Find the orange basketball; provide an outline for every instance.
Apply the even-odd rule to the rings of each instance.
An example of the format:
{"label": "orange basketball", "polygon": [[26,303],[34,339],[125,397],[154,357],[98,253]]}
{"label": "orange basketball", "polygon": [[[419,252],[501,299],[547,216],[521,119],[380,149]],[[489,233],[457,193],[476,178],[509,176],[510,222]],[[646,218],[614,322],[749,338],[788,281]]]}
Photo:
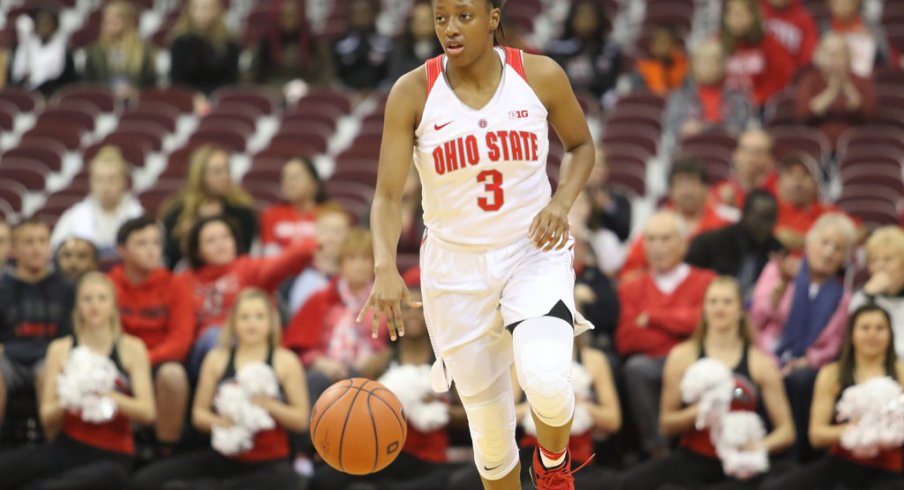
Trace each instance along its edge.
{"label": "orange basketball", "polygon": [[391,391],[378,382],[363,378],[353,378],[336,382],[322,394],[312,408],[310,431],[314,446],[322,458],[335,469],[354,475],[363,475],[379,471],[389,465],[398,455],[405,443],[407,432],[407,424],[401,403]]}

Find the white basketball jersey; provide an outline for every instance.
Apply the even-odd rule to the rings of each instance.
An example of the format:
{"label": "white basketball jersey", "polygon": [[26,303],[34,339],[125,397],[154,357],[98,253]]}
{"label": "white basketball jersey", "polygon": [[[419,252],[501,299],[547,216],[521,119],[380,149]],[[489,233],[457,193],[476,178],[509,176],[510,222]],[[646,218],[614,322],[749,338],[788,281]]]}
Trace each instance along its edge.
{"label": "white basketball jersey", "polygon": [[546,171],[548,144],[547,110],[527,82],[522,61],[522,51],[510,48],[495,48],[503,64],[503,72],[495,94],[482,109],[474,109],[464,104],[452,90],[445,75],[445,56],[439,56],[427,62],[428,92],[422,118],[416,132],[414,160],[422,183],[424,222],[430,236],[452,244],[471,247],[490,248],[509,244],[527,236],[532,219],[551,201],[551,187]]}

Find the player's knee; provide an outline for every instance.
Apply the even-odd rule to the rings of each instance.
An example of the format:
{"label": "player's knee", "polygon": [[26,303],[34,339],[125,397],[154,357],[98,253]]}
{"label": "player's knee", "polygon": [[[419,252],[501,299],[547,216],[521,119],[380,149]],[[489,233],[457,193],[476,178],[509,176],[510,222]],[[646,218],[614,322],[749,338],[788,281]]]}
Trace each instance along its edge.
{"label": "player's knee", "polygon": [[532,355],[524,356],[518,366],[519,380],[535,415],[544,423],[553,427],[558,427],[566,424],[572,418],[574,407],[574,394],[571,382],[571,374],[572,364],[570,355],[557,355],[547,352],[546,355]]}
{"label": "player's knee", "polygon": [[518,462],[518,450],[515,438],[515,428],[516,422],[513,404],[510,393],[503,393],[489,401],[473,403],[463,399],[463,404],[468,416],[469,426],[473,444],[475,461],[479,472],[482,477],[489,480],[497,480],[502,478],[510,472]]}

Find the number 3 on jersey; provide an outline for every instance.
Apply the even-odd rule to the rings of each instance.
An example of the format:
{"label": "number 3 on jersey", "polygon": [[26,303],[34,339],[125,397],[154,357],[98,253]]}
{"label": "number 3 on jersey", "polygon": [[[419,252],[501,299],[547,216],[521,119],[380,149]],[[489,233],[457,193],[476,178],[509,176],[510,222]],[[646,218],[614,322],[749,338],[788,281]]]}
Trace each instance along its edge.
{"label": "number 3 on jersey", "polygon": [[503,177],[501,173],[497,170],[486,170],[481,172],[477,176],[477,181],[484,184],[484,190],[492,195],[492,198],[482,197],[478,197],[478,205],[485,211],[489,212],[499,210],[504,202],[504,196],[502,187]]}

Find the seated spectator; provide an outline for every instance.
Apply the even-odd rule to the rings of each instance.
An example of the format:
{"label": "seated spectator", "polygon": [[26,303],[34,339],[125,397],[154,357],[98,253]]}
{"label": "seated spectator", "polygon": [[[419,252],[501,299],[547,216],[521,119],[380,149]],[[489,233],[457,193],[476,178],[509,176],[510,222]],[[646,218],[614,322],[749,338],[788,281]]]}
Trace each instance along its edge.
{"label": "seated spectator", "polygon": [[[682,222],[683,227],[688,233],[683,236],[688,242],[702,232],[717,229],[729,224],[733,221],[730,216],[724,215],[708,200],[709,191],[705,169],[701,161],[691,158],[677,161],[673,164],[669,180],[668,202],[663,208],[673,210]],[[641,275],[648,267],[644,249],[646,241],[642,236],[638,236],[631,245],[625,262],[620,272],[619,279],[624,281]]]}
{"label": "seated spectator", "polygon": [[290,243],[298,239],[314,237],[317,207],[326,200],[325,189],[313,163],[308,157],[300,156],[289,160],[282,166],[281,189],[285,203],[272,205],[263,211],[260,218],[260,237],[263,255],[272,255],[277,253]]}
{"label": "seated spectator", "polygon": [[189,268],[180,273],[181,280],[186,283],[193,296],[194,312],[196,323],[194,344],[189,363],[189,373],[193,380],[197,378],[204,356],[215,345],[221,329],[240,292],[245,288],[255,287],[272,294],[282,281],[304,269],[310,262],[318,243],[311,239],[294,242],[279,254],[265,258],[252,258],[237,251],[237,231],[228,216],[221,215],[202,219],[193,225],[186,239],[186,252]]}
{"label": "seated spectator", "polygon": [[761,129],[750,129],[743,132],[738,138],[736,147],[732,155],[732,176],[714,186],[711,197],[718,203],[737,209],[742,209],[745,205],[746,197],[749,192],[758,189],[763,189],[775,195],[778,177],[774,155],[773,140],[769,134]]}
{"label": "seated spectator", "polygon": [[[59,428],[63,432],[46,444],[34,447],[25,447],[2,453],[0,460],[4,488],[16,489],[33,488],[65,488],[75,490],[120,489],[126,485],[134,456],[133,424],[150,424],[155,418],[154,395],[150,379],[150,368],[145,347],[139,339],[122,333],[118,322],[114,286],[103,274],[95,272],[85,276],[78,288],[74,313],[74,331],[52,342],[47,349],[46,375],[40,398],[40,417],[43,427],[53,433]],[[86,348],[95,355],[108,358],[116,371],[115,391],[101,395],[111,402],[116,410],[108,420],[101,422],[85,421],[81,412],[62,405],[58,388],[58,377],[73,368],[67,362],[78,347]]]}
{"label": "seated spectator", "polygon": [[12,257],[12,225],[4,218],[0,217],[0,276],[6,273],[9,261]]}
{"label": "seated spectator", "polygon": [[644,229],[644,249],[650,269],[639,277],[621,283],[618,290],[621,311],[615,338],[617,352],[627,359],[624,368],[628,402],[637,424],[643,450],[653,456],[662,456],[668,448],[658,429],[659,402],[665,358],[673,347],[691,335],[699,321],[705,289],[715,276],[713,272],[693,267],[682,262],[686,249],[686,229],[679,215],[669,211],[659,211],[651,217]]}
{"label": "seated spectator", "polygon": [[850,51],[851,68],[853,73],[861,77],[868,77],[872,74],[874,67],[888,65],[892,67],[899,67],[898,56],[900,55],[894,47],[890,45],[888,38],[881,34],[880,28],[867,22],[863,15],[862,0],[827,0],[830,14],[830,18],[820,26],[820,31],[824,33],[830,31],[841,34],[847,39]]}
{"label": "seated spectator", "polygon": [[773,195],[761,190],[754,190],[747,198],[740,222],[722,228],[700,234],[692,241],[685,259],[689,265],[712,270],[720,275],[733,277],[738,281],[745,305],[750,300],[757,281],[762,271],[773,255],[783,250],[782,244],[776,239],[773,233],[777,217],[777,204]]}
{"label": "seated spectator", "polygon": [[[776,258],[765,267],[755,288],[750,310],[750,318],[756,331],[757,344],[764,351],[772,355],[781,366],[797,427],[808,427],[809,414],[814,380],[818,369],[836,358],[844,335],[850,294],[837,277],[856,239],[856,228],[850,219],[840,213],[828,213],[819,218],[806,235],[806,249],[803,258],[785,256]],[[807,460],[811,453],[805,432],[799,432],[797,444],[798,454],[802,460]]]}
{"label": "seated spectator", "polygon": [[760,5],[762,9],[766,27],[769,33],[784,46],[794,59],[796,65],[801,69],[809,64],[818,41],[819,31],[813,17],[802,0],[761,0]]}
{"label": "seated spectator", "polygon": [[353,0],[350,4],[349,33],[337,40],[333,47],[334,62],[339,80],[348,87],[355,90],[375,89],[387,76],[389,59],[392,49],[392,40],[384,36],[377,31],[375,22],[380,4],[374,0]]}
{"label": "seated spectator", "polygon": [[785,47],[769,33],[765,30],[758,0],[726,0],[722,14],[721,39],[724,49],[728,56],[727,69],[728,78],[726,82],[730,87],[742,90],[749,94],[758,107],[762,107],[770,97],[784,88],[789,84],[795,69],[794,60]]}
{"label": "seated spectator", "polygon": [[318,207],[315,229],[315,235],[320,246],[314,253],[312,262],[297,276],[286,281],[280,288],[280,293],[287,304],[289,315],[294,316],[314,293],[326,287],[339,271],[338,259],[341,246],[352,223],[351,217],[341,205],[334,203],[328,203]]}
{"label": "seated spectator", "polygon": [[225,25],[223,6],[221,0],[191,0],[186,2],[181,15],[172,32],[170,78],[173,85],[187,87],[208,95],[220,87],[238,83],[240,48]]}
{"label": "seated spectator", "polygon": [[281,85],[291,80],[302,78],[308,80],[312,74],[313,57],[316,45],[312,37],[306,14],[305,4],[304,0],[279,0],[270,4],[272,19],[265,25],[265,29],[257,46],[253,69],[256,83]]}
{"label": "seated spectator", "polygon": [[[605,265],[607,257],[601,258],[594,246],[595,234],[586,224],[590,215],[590,198],[586,189],[577,198],[569,213],[568,218],[572,228],[572,235],[574,239],[574,252],[575,288],[574,295],[576,307],[581,314],[596,327],[591,332],[594,339],[593,345],[610,353],[613,349],[612,343],[619,316],[619,303],[614,284]],[[609,253],[612,248],[605,248],[603,253]]]}
{"label": "seated spectator", "polygon": [[881,448],[876,455],[861,454],[846,449],[842,441],[848,428],[857,424],[856,420],[839,421],[837,416],[839,400],[847,389],[881,377],[895,381],[899,386],[904,378],[904,363],[895,355],[893,334],[889,314],[876,305],[865,305],[852,312],[839,361],[821,367],[817,377],[811,410],[812,416],[808,428],[809,438],[815,448],[828,448],[828,453],[811,463],[791,470],[764,484],[761,489],[772,490],[823,489],[830,490],[857,489],[896,489],[902,487],[902,448],[900,443]]}
{"label": "seated spectator", "polygon": [[577,0],[572,2],[565,22],[563,35],[557,40],[553,40],[547,47],[547,53],[563,67],[576,91],[588,91],[602,101],[606,95],[613,91],[622,68],[623,58],[621,48],[613,42],[608,41],[606,29],[606,15],[600,2],[593,0]]}
{"label": "seated spectator", "polygon": [[166,233],[167,240],[164,251],[169,266],[172,270],[181,263],[183,242],[192,226],[202,214],[208,216],[223,214],[234,220],[238,227],[239,233],[237,245],[239,254],[248,253],[258,231],[257,220],[252,197],[237,184],[233,182],[229,153],[222,148],[212,145],[203,145],[193,152],[190,159],[189,171],[185,187],[178,195],[163,206],[161,214]]}
{"label": "seated spectator", "polygon": [[[726,475],[709,429],[701,429],[694,425],[697,414],[702,408],[701,403],[685,404],[681,397],[685,376],[691,366],[700,359],[708,358],[722,363],[732,371],[733,386],[729,411],[748,411],[769,416],[763,425],[772,429],[760,442],[769,455],[779,453],[793,443],[795,430],[780,374],[769,355],[757,348],[745,314],[738,284],[731,278],[719,277],[706,288],[701,321],[690,339],[675,346],[668,355],[664,369],[660,426],[665,436],[680,436],[680,449],[664,459],[644,463],[629,470],[622,481],[621,490],[638,490],[661,489],[674,485],[678,488],[758,489],[764,474],[755,474],[745,479]],[[721,430],[731,432],[732,426],[723,423]]]}
{"label": "seated spectator", "polygon": [[102,262],[116,258],[115,237],[119,226],[128,219],[139,216],[144,212],[141,203],[129,192],[129,168],[119,148],[109,145],[102,148],[90,163],[90,193],[86,198],[68,209],[63,213],[54,228],[51,243],[54,248],[58,247],[65,238],[76,237],[89,240],[98,248]]}
{"label": "seated spectator", "polygon": [[904,359],[904,230],[897,226],[885,226],[874,231],[868,239],[865,246],[866,260],[870,275],[869,280],[852,296],[849,308],[851,312],[866,304],[876,304],[888,312],[891,317],[895,340],[895,351]]}
{"label": "seated spectator", "polygon": [[[403,447],[396,460],[384,470],[374,474],[356,477],[323,465],[318,468],[313,479],[314,488],[333,489],[340,490],[352,487],[355,483],[368,482],[379,488],[400,490],[447,489],[448,474],[456,467],[449,464],[447,452],[450,446],[450,428],[457,426],[467,426],[467,418],[463,408],[449,393],[436,394],[426,385],[415,386],[418,376],[428,376],[435,359],[422,310],[407,308],[402,311],[405,335],[372,358],[372,371],[380,382],[406,400],[403,405],[407,415],[407,436]],[[417,395],[423,405],[441,402],[445,408],[435,418],[410,416],[418,404]],[[420,300],[420,270],[415,268],[405,272],[404,279],[412,299]],[[422,386],[427,391],[418,391]]]}
{"label": "seated spectator", "polygon": [[785,157],[780,164],[777,186],[778,216],[775,235],[789,251],[798,252],[804,248],[804,238],[811,226],[825,213],[838,211],[835,206],[820,203],[820,192],[822,175],[816,164],[810,156],[805,154],[792,154]]}
{"label": "seated spectator", "polygon": [[41,386],[44,376],[44,358],[48,347],[54,339],[72,334],[72,313],[74,302],[74,290],[69,280],[51,268],[50,230],[46,224],[35,219],[27,219],[14,226],[12,237],[12,249],[16,258],[16,268],[0,276],[0,334],[0,343],[4,347],[0,351],[0,422],[5,414],[6,403],[10,396]]}
{"label": "seated spectator", "polygon": [[370,293],[374,273],[372,239],[369,232],[359,227],[349,231],[342,244],[339,255],[340,275],[333,279],[326,288],[313,295],[291,320],[282,345],[298,353],[309,372],[309,385],[312,399],[317,399],[323,391],[336,381],[353,376],[373,377],[375,373],[364,372],[371,364],[372,358],[387,347],[388,329],[380,327],[378,339],[372,337],[372,318],[366,315],[361,322],[355,321]]}
{"label": "seated spectator", "polygon": [[849,48],[842,34],[830,33],[823,37],[813,59],[817,68],[805,74],[797,85],[797,96],[796,117],[799,122],[815,127],[827,135],[834,151],[841,134],[849,128],[867,123],[876,110],[876,89],[871,79],[858,76],[851,72],[851,61]]}
{"label": "seated spectator", "polygon": [[157,395],[157,413],[156,432],[159,456],[170,456],[181,437],[188,404],[189,388],[187,375],[183,364],[192,345],[195,323],[192,292],[167,269],[162,266],[162,226],[152,218],[145,216],[126,221],[117,233],[117,242],[122,263],[108,274],[115,286],[120,318],[125,332],[142,340],[147,348],[152,372],[154,390]]}
{"label": "seated spectator", "polygon": [[688,70],[688,63],[682,47],[682,42],[674,27],[667,25],[659,25],[654,28],[650,37],[648,52],[649,56],[636,61],[635,86],[647,89],[664,97],[682,85]]}
{"label": "seated spectator", "polygon": [[86,50],[85,68],[84,77],[86,81],[110,85],[118,99],[135,99],[141,89],[155,86],[157,81],[155,52],[142,38],[138,29],[138,15],[132,2],[124,0],[116,0],[105,5],[102,18],[100,39]]}
{"label": "seated spectator", "polygon": [[233,426],[236,422],[215,410],[215,400],[223,383],[235,383],[243,367],[264,362],[273,370],[278,386],[278,396],[259,395],[252,401],[265,410],[275,423],[273,428],[259,431],[253,435],[252,448],[228,456],[212,447],[175,457],[146,466],[135,474],[129,487],[133,490],[194,489],[251,489],[292,490],[307,487],[304,479],[295,472],[289,462],[290,450],[289,431],[302,431],[308,428],[311,405],[305,383],[305,372],[297,357],[288,350],[280,348],[281,331],[278,313],[271,303],[268,293],[251,287],[239,295],[224,327],[220,344],[206,356],[193,403],[192,420],[194,427],[202,433],[211,433],[214,429]]}
{"label": "seated spectator", "polygon": [[99,252],[92,242],[82,238],[72,237],[63,241],[57,250],[55,263],[57,270],[74,284],[78,283],[82,276],[89,272],[93,272],[99,270]]}
{"label": "seated spectator", "polygon": [[404,32],[397,40],[390,56],[388,81],[393,82],[406,73],[421,66],[429,59],[443,52],[442,46],[439,42],[434,29],[433,16],[433,11],[430,3],[421,2],[416,4],[412,9]]}
{"label": "seated spectator", "polygon": [[58,89],[67,84],[74,82],[77,78],[72,55],[67,46],[67,35],[60,28],[59,12],[48,6],[35,9],[28,14],[18,17],[16,24],[18,36],[18,44],[12,56],[9,79],[10,84],[20,86],[30,91],[37,91],[48,98]]}
{"label": "seated spectator", "polygon": [[[602,146],[597,146],[595,163],[585,185],[590,200],[591,210],[587,223],[590,230],[597,232],[610,232],[621,243],[625,242],[630,235],[632,222],[632,209],[630,200],[625,193],[609,185],[609,164],[605,150]],[[602,249],[594,248],[598,254]]]}
{"label": "seated spectator", "polygon": [[752,117],[752,102],[746,91],[734,88],[726,83],[726,56],[722,45],[714,38],[701,43],[692,53],[690,76],[679,90],[672,93],[668,100],[665,119],[668,131],[681,137],[691,136],[705,131],[721,129],[733,133],[739,133],[745,128]]}

